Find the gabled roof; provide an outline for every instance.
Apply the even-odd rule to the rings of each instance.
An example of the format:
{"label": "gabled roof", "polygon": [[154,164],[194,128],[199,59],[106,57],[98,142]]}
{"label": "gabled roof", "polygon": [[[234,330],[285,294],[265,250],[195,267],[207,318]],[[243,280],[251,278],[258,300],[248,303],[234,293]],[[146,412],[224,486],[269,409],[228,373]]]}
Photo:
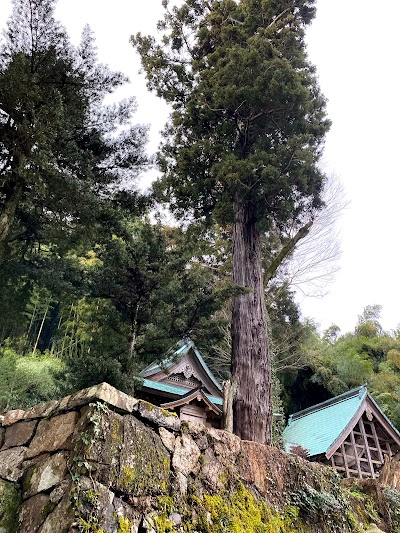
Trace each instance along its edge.
{"label": "gabled roof", "polygon": [[[160,382],[156,382],[148,379],[143,379],[143,388],[144,390],[164,392],[171,395],[175,395],[178,397],[182,397],[188,394],[188,390],[183,388],[174,386],[164,383]],[[223,402],[222,398],[206,394],[207,397],[213,404],[222,406]]]}
{"label": "gabled roof", "polygon": [[368,407],[373,410],[375,415],[394,440],[400,441],[400,434],[384,414],[368,392],[365,386],[361,386],[329,400],[291,415],[289,419],[288,424],[283,433],[283,437],[287,451],[293,446],[299,445],[308,450],[310,456],[325,454],[328,458],[348,434]]}
{"label": "gabled roof", "polygon": [[154,362],[147,367],[140,373],[140,377],[145,378],[153,378],[152,381],[160,381],[174,373],[174,371],[185,358],[201,370],[204,378],[203,387],[213,390],[209,391],[215,393],[220,392],[222,395],[222,387],[218,380],[211,371],[204,360],[200,352],[196,347],[193,341],[186,339],[179,343],[179,347],[167,358],[160,362]]}
{"label": "gabled roof", "polygon": [[209,397],[204,391],[201,387],[199,387],[190,391],[186,394],[175,400],[160,405],[160,407],[167,409],[177,407],[188,404],[194,400],[201,401],[207,406],[210,411],[214,412],[217,416],[222,416],[222,411],[211,401]]}

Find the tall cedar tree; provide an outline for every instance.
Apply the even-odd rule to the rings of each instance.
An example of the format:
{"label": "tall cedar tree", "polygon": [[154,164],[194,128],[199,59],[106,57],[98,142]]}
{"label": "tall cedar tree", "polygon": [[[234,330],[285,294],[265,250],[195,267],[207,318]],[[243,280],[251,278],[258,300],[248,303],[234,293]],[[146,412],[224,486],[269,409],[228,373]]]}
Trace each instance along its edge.
{"label": "tall cedar tree", "polygon": [[307,60],[304,38],[305,29],[315,15],[314,0],[186,0],[181,6],[168,9],[159,27],[163,34],[161,45],[152,37],[138,34],[132,40],[140,55],[150,88],[172,105],[172,118],[166,129],[160,156],[163,177],[156,186],[159,193],[169,202],[176,216],[183,218],[190,214],[193,218],[233,226],[233,282],[247,289],[234,299],[232,326],[232,377],[236,390],[233,401],[234,432],[242,438],[267,444],[271,442],[271,363],[268,350],[260,236],[273,226],[282,228],[289,219],[300,228],[311,212],[322,206],[321,191],[325,177],[318,166],[325,134],[330,126],[325,114],[325,101],[319,89],[313,66]]}
{"label": "tall cedar tree", "polygon": [[145,128],[129,126],[135,105],[131,99],[108,107],[103,104],[103,99],[126,81],[124,76],[98,63],[92,34],[86,26],[79,48],[72,46],[64,29],[54,18],[55,0],[14,0],[13,11],[0,46],[0,264],[5,262],[11,243],[24,253],[32,247],[53,242],[62,243],[72,234],[88,232],[96,220],[101,223],[101,215],[106,212],[104,200],[112,198],[121,182],[131,179],[145,163],[143,148],[146,134]]}

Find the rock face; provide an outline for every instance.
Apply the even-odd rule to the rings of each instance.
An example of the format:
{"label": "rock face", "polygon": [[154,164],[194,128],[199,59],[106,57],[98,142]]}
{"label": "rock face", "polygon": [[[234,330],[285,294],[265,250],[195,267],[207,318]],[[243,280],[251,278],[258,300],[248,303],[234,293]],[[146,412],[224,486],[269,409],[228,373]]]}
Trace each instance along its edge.
{"label": "rock face", "polygon": [[120,463],[119,474],[116,488],[121,492],[129,493],[134,497],[167,494],[169,481],[170,465],[170,455],[168,451],[162,443],[161,438],[157,434],[144,424],[132,416],[126,416],[124,419],[124,441],[120,457]]}
{"label": "rock face", "polygon": [[2,449],[5,449],[13,447],[26,445],[33,435],[36,427],[37,423],[36,421],[22,421],[14,424],[5,429],[4,440],[2,447]]}
{"label": "rock face", "polygon": [[26,470],[23,479],[23,494],[24,498],[28,498],[34,495],[42,492],[46,492],[51,488],[56,486],[63,481],[67,473],[67,468],[68,454],[64,452],[60,452],[47,457],[43,460],[36,463]]}
{"label": "rock face", "polygon": [[20,496],[18,491],[18,487],[14,484],[0,479],[0,533],[14,533],[16,530],[16,526],[20,510]]}
{"label": "rock face", "polygon": [[23,474],[22,464],[25,458],[27,448],[23,447],[18,447],[12,448],[0,452],[0,479],[11,481],[17,481]]}
{"label": "rock face", "polygon": [[43,420],[39,422],[35,435],[27,451],[26,457],[31,458],[39,455],[45,452],[53,452],[62,449],[70,449],[72,445],[71,438],[80,415],[75,412],[70,412],[65,414],[56,416],[53,418]]}
{"label": "rock face", "polygon": [[199,467],[198,461],[200,456],[200,451],[198,447],[190,436],[184,434],[176,439],[173,456],[172,463],[175,471],[187,476],[192,472],[198,471]]}
{"label": "rock face", "polygon": [[[25,411],[10,411],[0,418],[0,533],[63,533],[84,531],[88,533],[182,533],[190,531],[201,533],[275,533],[391,532],[400,531],[400,495],[395,488],[383,488],[374,480],[357,481],[356,486],[346,483],[347,489],[343,490],[338,475],[330,469],[287,454],[278,449],[244,441],[229,433],[182,421],[170,413],[141,400],[134,399],[104,383],[58,401],[42,404]],[[400,469],[391,464],[391,470],[383,472],[386,482],[391,479],[396,487]]]}

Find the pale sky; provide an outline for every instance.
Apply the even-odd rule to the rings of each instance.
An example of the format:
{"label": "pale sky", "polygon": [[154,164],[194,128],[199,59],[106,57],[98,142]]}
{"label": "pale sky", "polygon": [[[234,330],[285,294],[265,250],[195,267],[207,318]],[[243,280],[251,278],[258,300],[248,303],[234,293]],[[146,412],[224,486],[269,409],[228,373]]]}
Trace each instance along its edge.
{"label": "pale sky", "polygon": [[[335,174],[343,184],[349,205],[338,222],[342,254],[334,282],[324,289],[325,295],[321,298],[298,296],[304,316],[312,318],[324,329],[335,322],[343,332],[353,330],[358,316],[367,304],[381,304],[383,308],[381,323],[385,329],[395,328],[400,321],[398,306],[397,268],[400,262],[398,239],[400,188],[398,152],[400,116],[398,62],[398,22],[400,18],[400,2],[396,0],[380,0],[379,5],[371,0],[317,0],[317,17],[308,33],[309,55],[312,62],[316,65],[321,87],[328,100],[328,113],[333,123],[331,130],[327,137],[324,161],[327,171]],[[67,28],[73,42],[77,43],[84,25],[88,22],[96,36],[101,61],[127,74],[132,83],[120,92],[121,96],[135,95],[139,104],[135,121],[151,124],[149,151],[154,152],[158,143],[160,131],[169,114],[165,104],[147,92],[144,77],[138,74],[140,62],[128,40],[136,32],[155,33],[155,26],[162,13],[161,0],[114,0],[110,2],[95,0],[59,0],[56,15]],[[3,27],[11,9],[11,0],[0,0],[0,26]]]}

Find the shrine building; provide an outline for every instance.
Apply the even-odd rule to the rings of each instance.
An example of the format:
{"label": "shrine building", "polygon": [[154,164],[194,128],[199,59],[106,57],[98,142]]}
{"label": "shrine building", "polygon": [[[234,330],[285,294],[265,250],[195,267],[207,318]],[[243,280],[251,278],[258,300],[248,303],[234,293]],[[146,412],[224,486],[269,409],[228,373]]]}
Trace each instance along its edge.
{"label": "shrine building", "polygon": [[143,380],[142,387],[137,393],[140,397],[163,408],[176,412],[181,420],[191,420],[208,426],[217,428],[221,428],[223,396],[221,384],[208,367],[199,351],[191,340],[185,340],[180,342],[177,350],[170,356],[161,362],[154,362],[144,369],[138,376]]}
{"label": "shrine building", "polygon": [[386,459],[394,456],[400,449],[400,434],[374,400],[367,390],[366,386],[361,386],[331,399],[291,415],[283,434],[286,451],[295,451],[297,447],[307,454],[308,459],[332,466],[346,477],[365,478],[377,478]]}

